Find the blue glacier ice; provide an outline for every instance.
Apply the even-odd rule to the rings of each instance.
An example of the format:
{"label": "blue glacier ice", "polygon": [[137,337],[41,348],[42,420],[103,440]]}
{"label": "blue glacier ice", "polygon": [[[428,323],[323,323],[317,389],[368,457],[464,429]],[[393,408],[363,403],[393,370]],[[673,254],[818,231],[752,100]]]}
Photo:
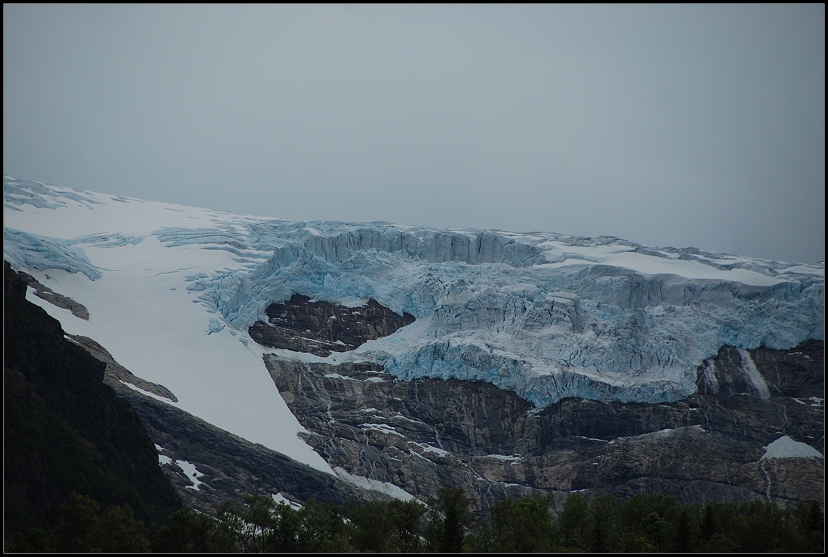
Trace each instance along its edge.
{"label": "blue glacier ice", "polygon": [[82,248],[74,247],[74,241],[46,237],[9,228],[4,228],[4,257],[14,264],[36,270],[51,269],[62,269],[73,273],[78,272],[85,274],[90,280],[95,280],[101,277],[100,271],[91,264]]}
{"label": "blue glacier ice", "polygon": [[[371,298],[398,313],[411,313],[418,320],[388,337],[364,344],[354,355],[383,364],[388,372],[403,380],[425,377],[484,381],[514,391],[540,408],[569,396],[605,401],[654,403],[679,400],[695,392],[696,368],[727,344],[746,350],[761,347],[788,349],[807,339],[824,340],[824,266],[760,260],[687,248],[655,248],[607,236],[589,238],[542,232],[520,234],[490,230],[440,230],[383,223],[313,222],[257,219],[234,215],[207,227],[159,227],[152,234],[165,247],[192,246],[229,252],[237,264],[234,268],[198,269],[186,277],[188,290],[210,315],[208,332],[219,332],[226,325],[243,333],[257,320],[265,320],[264,311],[271,303],[285,301],[295,293],[330,302],[357,305]],[[77,244],[96,242],[115,247],[144,239],[127,235],[59,240],[36,238],[5,229],[5,253],[19,265],[40,268],[53,265],[93,277],[96,271]],[[29,192],[16,180],[11,202],[58,208],[68,190],[57,191],[53,201],[42,188]],[[83,202],[98,211],[94,198]],[[138,201],[115,199],[120,204]]]}
{"label": "blue glacier ice", "polygon": [[225,327],[224,323],[215,318],[209,318],[208,334],[221,332]]}
{"label": "blue glacier ice", "polygon": [[71,200],[84,204],[90,209],[96,205],[102,205],[101,202],[80,191],[67,188],[61,188],[51,185],[43,184],[27,180],[19,180],[9,176],[4,176],[4,208],[16,211],[23,211],[22,206],[29,205],[40,208],[58,209],[66,206],[66,202]]}
{"label": "blue glacier ice", "polygon": [[[252,225],[246,235],[238,231],[160,231],[156,234],[171,245],[202,242],[240,254],[248,247],[258,259],[243,268],[190,277],[189,290],[233,327],[242,331],[264,316],[263,311],[271,302],[284,301],[294,293],[339,303],[372,298],[399,313],[409,312],[426,325],[403,330],[364,351],[401,380],[428,377],[484,380],[516,392],[539,407],[566,397],[643,402],[676,401],[695,392],[695,368],[722,346],[790,348],[807,339],[824,339],[824,280],[821,275],[795,272],[795,265],[728,258],[695,250],[656,251],[607,237],[597,241],[546,234],[530,243],[495,231],[450,231],[401,227],[384,223],[276,222]],[[717,271],[746,270],[781,279],[765,286],[715,278],[692,279],[670,274],[647,275],[628,268],[589,262],[555,268],[538,245],[551,240],[583,247],[627,245],[631,251],[666,260],[702,262]]]}

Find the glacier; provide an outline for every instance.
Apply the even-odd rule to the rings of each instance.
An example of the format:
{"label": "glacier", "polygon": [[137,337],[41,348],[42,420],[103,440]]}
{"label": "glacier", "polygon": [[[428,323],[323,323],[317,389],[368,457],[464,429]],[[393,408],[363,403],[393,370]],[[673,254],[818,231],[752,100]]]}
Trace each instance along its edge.
{"label": "glacier", "polygon": [[[227,333],[248,351],[253,344],[246,332],[271,303],[285,301],[294,294],[345,305],[358,305],[372,299],[400,314],[411,313],[417,320],[387,337],[367,342],[354,351],[330,356],[326,362],[370,361],[382,364],[388,373],[403,381],[423,377],[485,381],[518,394],[539,408],[569,397],[606,401],[657,403],[678,401],[696,392],[696,370],[722,347],[788,349],[807,339],[824,340],[824,264],[777,262],[684,248],[645,246],[608,235],[592,238],[545,232],[520,233],[465,229],[440,230],[380,222],[360,223],[282,220],[176,206],[40,184],[4,177],[4,256],[18,269],[84,274],[88,283],[104,280],[111,269],[125,270],[126,255],[152,244],[153,253],[176,253],[158,261],[154,272],[170,274],[168,289],[178,289],[197,305],[204,336],[217,337]],[[75,292],[86,291],[74,280]],[[107,219],[107,213],[125,216]]]}

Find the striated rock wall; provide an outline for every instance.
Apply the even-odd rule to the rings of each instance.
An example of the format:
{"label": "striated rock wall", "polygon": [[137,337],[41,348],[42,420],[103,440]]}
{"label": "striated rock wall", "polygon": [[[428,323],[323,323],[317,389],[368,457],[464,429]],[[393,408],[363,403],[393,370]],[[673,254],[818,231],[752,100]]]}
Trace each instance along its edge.
{"label": "striated rock wall", "polygon": [[115,391],[132,405],[159,450],[163,468],[176,485],[178,492],[186,504],[203,512],[213,512],[220,504],[229,499],[241,505],[246,495],[257,494],[268,496],[279,494],[288,501],[301,503],[310,498],[320,501],[332,500],[342,504],[346,499],[365,500],[388,499],[388,495],[349,484],[337,477],[319,471],[260,445],[252,443],[212,425],[175,407],[149,397],[121,384]]}
{"label": "striated rock wall", "polygon": [[824,342],[808,341],[789,351],[762,349],[747,351],[725,346],[698,371],[698,393],[678,403],[628,404],[566,399],[538,411],[515,394],[482,382],[420,378],[409,382],[396,380],[375,364],[331,364],[290,361],[272,354],[263,356],[271,377],[288,405],[308,432],[305,440],[331,464],[366,477],[393,483],[420,498],[433,497],[441,487],[462,487],[482,502],[482,508],[507,495],[585,490],[596,495],[608,491],[625,498],[640,490],[674,495],[683,503],[714,501],[740,502],[760,497],[782,505],[801,500],[816,500],[823,506],[824,462],[822,458],[766,458],[765,447],[784,435],[824,452]]}

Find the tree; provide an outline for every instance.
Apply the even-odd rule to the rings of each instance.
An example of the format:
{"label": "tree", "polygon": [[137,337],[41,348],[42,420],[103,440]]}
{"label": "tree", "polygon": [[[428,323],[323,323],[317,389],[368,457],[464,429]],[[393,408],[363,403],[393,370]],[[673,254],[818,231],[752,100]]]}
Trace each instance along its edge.
{"label": "tree", "polygon": [[691,551],[691,547],[695,546],[693,532],[693,526],[695,522],[695,514],[692,508],[686,507],[682,507],[675,520],[674,535],[674,546],[673,551],[682,553]]}
{"label": "tree", "polygon": [[786,548],[787,551],[795,551],[824,553],[824,535],[825,517],[817,502],[812,501],[807,503],[799,502],[795,507],[787,509],[789,513],[789,517],[786,522],[790,524],[790,530],[794,539]]}
{"label": "tree", "polygon": [[217,508],[215,515],[218,524],[216,534],[225,543],[233,548],[233,551],[238,551],[243,545],[242,537],[244,534],[244,522],[242,516],[242,512],[234,501],[227,500]]}
{"label": "tree", "polygon": [[274,514],[275,501],[270,497],[258,494],[245,496],[245,502],[248,510],[240,515],[242,522],[239,537],[245,552],[265,552],[274,550],[271,546],[272,533],[278,519]]}
{"label": "tree", "polygon": [[47,531],[39,527],[35,527],[22,532],[17,532],[9,539],[4,540],[4,552],[9,553],[47,553],[55,551],[52,545],[51,536]]}
{"label": "tree", "polygon": [[567,498],[565,502],[561,513],[559,517],[560,532],[566,548],[585,551],[589,550],[590,532],[592,528],[590,508],[586,498],[579,493],[574,493]]}
{"label": "tree", "polygon": [[111,507],[101,515],[92,529],[91,536],[94,541],[94,546],[107,553],[131,553],[146,552],[150,551],[150,545],[144,533],[144,525],[135,519],[132,508],[128,505],[124,505]]}
{"label": "tree", "polygon": [[734,538],[741,528],[740,518],[734,505],[726,503],[716,503],[710,502],[705,505],[700,524],[700,545],[696,550],[711,553],[734,552],[739,551],[738,544]]}
{"label": "tree", "polygon": [[592,500],[590,507],[590,512],[591,524],[589,541],[590,549],[596,552],[605,552],[609,551],[616,545],[618,536],[618,528],[617,524],[620,512],[620,506],[616,497],[610,493],[606,493]]}
{"label": "tree", "polygon": [[669,528],[669,523],[665,520],[656,512],[652,512],[643,518],[640,526],[640,530],[650,545],[657,549],[662,547]]}
{"label": "tree", "polygon": [[272,551],[285,552],[299,552],[304,551],[304,537],[302,516],[299,511],[293,508],[285,502],[281,501],[274,507],[275,523],[272,535]]}
{"label": "tree", "polygon": [[490,550],[498,552],[548,552],[554,550],[554,531],[552,519],[549,509],[553,504],[553,495],[539,498],[522,498],[518,500],[509,498],[496,502],[490,510],[491,534],[493,538]]}
{"label": "tree", "polygon": [[334,502],[321,503],[309,499],[298,513],[300,520],[300,539],[299,544],[304,552],[348,552],[353,550],[350,541],[351,528],[346,524],[341,515],[339,507]]}
{"label": "tree", "polygon": [[203,553],[215,551],[229,551],[230,549],[219,544],[216,533],[219,524],[214,517],[194,511],[189,508],[184,507],[170,516],[163,528],[159,529],[153,548],[156,553]]}
{"label": "tree", "polygon": [[346,507],[346,512],[353,526],[351,537],[354,548],[359,551],[384,552],[417,552],[421,549],[420,534],[420,522],[426,508],[416,500],[404,501],[394,499],[390,501],[373,501],[360,504],[349,502]]}
{"label": "tree", "polygon": [[443,553],[461,552],[463,548],[463,543],[465,536],[464,529],[474,523],[474,517],[468,510],[468,505],[473,501],[466,497],[462,488],[444,489],[439,490],[437,498],[429,501],[429,505],[431,509],[429,520],[426,530],[426,537],[430,548]]}
{"label": "tree", "polygon": [[93,545],[92,531],[98,525],[100,505],[88,496],[72,492],[60,508],[61,518],[52,536],[56,552],[98,552],[102,549]]}
{"label": "tree", "polygon": [[52,542],[57,552],[117,552],[121,553],[146,552],[150,550],[150,545],[145,533],[145,526],[135,518],[132,508],[127,504],[110,507],[101,515],[99,503],[88,496],[72,492],[60,509],[61,513],[60,521],[52,533]]}

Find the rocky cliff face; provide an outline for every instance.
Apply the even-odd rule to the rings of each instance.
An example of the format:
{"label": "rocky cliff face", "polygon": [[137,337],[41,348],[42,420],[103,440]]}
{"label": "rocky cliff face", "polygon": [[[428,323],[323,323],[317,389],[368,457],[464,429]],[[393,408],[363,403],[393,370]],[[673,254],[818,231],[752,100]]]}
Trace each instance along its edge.
{"label": "rocky cliff face", "polygon": [[[388,491],[369,488],[392,484],[421,499],[433,497],[441,487],[463,487],[485,509],[499,498],[553,492],[559,504],[575,489],[596,495],[610,491],[623,499],[641,490],[673,495],[681,502],[768,500],[781,504],[814,500],[823,505],[824,459],[811,455],[783,458],[765,448],[781,438],[813,447],[824,455],[824,342],[810,340],[790,350],[743,350],[727,346],[697,369],[697,394],[677,403],[644,404],[565,399],[539,410],[518,395],[485,382],[421,378],[410,381],[397,380],[376,363],[345,362],[337,365],[293,359],[281,353],[264,355],[265,365],[285,402],[308,432],[303,438],[333,467],[360,479],[363,485],[326,474],[226,432],[162,401],[177,399],[167,388],[135,377],[92,339],[74,336],[70,338],[105,364],[105,381],[134,408],[158,449],[163,467],[188,505],[209,512],[229,498],[240,502],[247,493],[276,494],[290,501],[388,498]],[[269,323],[258,323],[258,340],[273,347],[322,356],[350,350],[369,340],[387,335],[412,322],[414,317],[396,314],[373,301],[363,307],[345,307],[294,295],[289,301],[268,307]]]}
{"label": "rocky cliff face", "polygon": [[347,499],[362,500],[389,499],[386,494],[357,486],[293,460],[281,454],[233,435],[183,411],[138,392],[121,383],[115,387],[119,394],[133,406],[157,447],[163,468],[176,486],[178,492],[186,504],[203,512],[213,512],[223,501],[232,500],[241,505],[246,495],[257,494],[280,497],[287,501],[300,504],[310,498],[319,501],[333,500],[341,504]]}
{"label": "rocky cliff face", "polygon": [[160,522],[181,505],[171,484],[158,468],[156,452],[135,411],[104,384],[105,366],[76,344],[66,340],[59,322],[25,299],[27,281],[4,263],[4,530],[7,535],[31,527],[51,527],[59,520],[61,506],[72,491],[91,496],[104,507],[128,503],[139,519]]}
{"label": "rocky cliff face", "polygon": [[104,383],[114,389],[118,396],[132,407],[155,445],[161,466],[174,484],[181,499],[189,506],[204,512],[214,512],[221,503],[231,499],[241,506],[246,495],[257,494],[279,497],[298,505],[310,498],[320,501],[332,500],[341,504],[347,499],[365,501],[391,498],[387,493],[347,482],[298,462],[277,452],[227,432],[164,401],[177,402],[175,395],[164,386],[138,378],[112,358],[111,354],[94,340],[79,336],[67,335],[72,342],[82,347],[105,367]]}
{"label": "rocky cliff face", "polygon": [[[612,491],[621,494],[644,488],[677,494],[682,500],[768,498],[779,503],[822,495],[823,414],[824,265],[767,261],[684,248],[648,247],[614,237],[586,238],[546,232],[520,233],[463,229],[444,231],[383,223],[282,221],[123,198],[4,177],[4,257],[32,275],[30,283],[42,299],[68,311],[48,309],[66,330],[96,339],[72,338],[105,364],[97,367],[125,397],[146,396],[151,402],[138,405],[182,491],[209,506],[208,488],[239,499],[243,492],[270,492],[302,475],[292,464],[277,474],[251,452],[259,448],[234,444],[223,430],[197,427],[186,412],[169,415],[165,404],[200,416],[217,428],[288,451],[297,459],[327,469],[306,446],[282,442],[287,429],[272,416],[283,409],[257,356],[265,351],[271,377],[307,432],[307,440],[352,483],[373,484],[393,493],[398,485],[426,498],[440,487],[463,486],[487,505],[496,497],[530,491]],[[113,353],[131,366],[136,378],[114,360]]]}
{"label": "rocky cliff face", "polygon": [[[481,512],[501,497],[555,492],[559,505],[575,489],[594,495],[610,492],[624,499],[642,490],[673,495],[682,503],[714,501],[739,502],[759,498],[781,504],[814,500],[823,505],[824,459],[812,456],[779,458],[765,448],[783,437],[824,451],[824,342],[808,341],[790,350],[742,350],[726,346],[697,370],[698,393],[676,404],[608,403],[569,398],[539,410],[522,398],[485,382],[421,378],[411,381],[397,380],[375,363],[344,362],[338,365],[302,361],[275,354],[265,354],[265,365],[286,403],[308,431],[304,439],[335,468],[378,482],[390,483],[421,499],[433,497],[441,487],[462,487],[479,502]],[[102,348],[82,339],[75,339],[88,345],[96,356],[107,363],[108,380],[141,416],[185,502],[207,512],[228,498],[240,501],[247,493],[277,493],[291,501],[383,498],[387,495],[350,484],[223,431],[169,405],[127,387],[127,382],[166,397],[163,387],[132,382]],[[391,329],[359,322],[353,309],[296,298],[268,312],[300,333],[282,348],[311,353],[332,342],[330,316],[352,315],[353,330],[387,331]],[[366,321],[390,311],[382,309],[360,312]]]}
{"label": "rocky cliff face", "polygon": [[413,322],[415,318],[407,313],[401,316],[384,307],[371,298],[365,306],[346,307],[312,299],[295,293],[288,301],[269,305],[265,311],[269,323],[258,321],[249,328],[249,334],[255,341],[264,346],[314,354],[325,357],[334,352],[343,352],[353,350],[368,341],[390,335],[400,328]]}
{"label": "rocky cliff face", "polygon": [[153,451],[153,462],[159,462],[186,505],[204,512],[214,512],[222,502],[232,500],[241,505],[246,495],[257,494],[280,497],[288,502],[299,504],[309,499],[342,503],[347,499],[366,501],[391,498],[387,493],[345,481],[295,461],[277,452],[227,432],[163,401],[176,402],[176,396],[164,386],[142,380],[114,360],[107,350],[92,339],[67,334],[71,341],[88,352],[87,357],[103,369],[103,383],[112,388],[122,400],[129,404],[154,443],[158,456]]}
{"label": "rocky cliff face", "polygon": [[433,497],[439,488],[462,486],[486,506],[498,498],[536,492],[584,490],[596,494],[611,492],[624,498],[641,489],[674,495],[683,503],[723,500],[737,502],[761,497],[782,504],[800,500],[823,501],[824,459],[815,457],[785,458],[765,457],[765,447],[784,436],[824,452],[824,342],[808,341],[791,350],[747,350],[725,347],[698,369],[698,393],[678,403],[628,404],[566,399],[539,410],[515,394],[482,382],[420,378],[409,382],[396,380],[376,364],[343,363],[338,365],[298,361],[272,354],[265,355],[266,367],[287,404],[309,432],[305,440],[331,464],[358,475],[395,484],[420,498]]}

